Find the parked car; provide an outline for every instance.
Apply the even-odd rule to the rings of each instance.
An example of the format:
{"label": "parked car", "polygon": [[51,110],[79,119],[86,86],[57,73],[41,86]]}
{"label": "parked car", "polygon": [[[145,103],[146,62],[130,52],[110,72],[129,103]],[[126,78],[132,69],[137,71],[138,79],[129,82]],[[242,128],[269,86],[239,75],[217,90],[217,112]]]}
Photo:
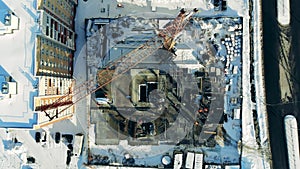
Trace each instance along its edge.
{"label": "parked car", "polygon": [[35,163],[35,158],[30,156],[31,157],[27,157],[27,163],[30,164]]}
{"label": "parked car", "polygon": [[37,143],[39,143],[41,138],[41,133],[40,132],[36,132],[35,135],[35,139]]}
{"label": "parked car", "polygon": [[41,138],[42,138],[42,142],[46,142],[47,140],[47,133],[44,131],[42,131]]}
{"label": "parked car", "polygon": [[55,143],[59,144],[58,143],[60,142],[61,136],[59,132],[56,132],[55,135]]}
{"label": "parked car", "polygon": [[73,135],[71,134],[62,134],[62,136],[63,140],[69,142],[67,143],[72,143],[73,139]]}

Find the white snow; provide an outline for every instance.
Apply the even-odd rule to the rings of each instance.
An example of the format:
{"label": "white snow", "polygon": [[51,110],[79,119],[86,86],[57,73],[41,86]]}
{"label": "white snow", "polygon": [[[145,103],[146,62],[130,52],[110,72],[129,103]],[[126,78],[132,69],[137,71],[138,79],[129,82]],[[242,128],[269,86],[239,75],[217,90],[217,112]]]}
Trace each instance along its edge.
{"label": "white snow", "polygon": [[[267,169],[271,167],[270,156],[270,150],[269,143],[267,113],[265,104],[265,94],[263,70],[262,43],[262,34],[261,5],[260,7],[261,1],[259,0],[255,0],[253,3],[253,7],[255,12],[253,12],[254,18],[253,17],[254,32],[253,36],[254,46],[254,65],[256,96],[256,106],[252,103],[251,105],[250,91],[243,90],[243,105],[242,126],[242,142],[243,146],[242,157],[242,168],[267,168]],[[243,89],[251,89],[250,88],[249,74],[248,76],[250,62],[249,57],[244,57],[243,76]],[[256,140],[253,118],[252,110],[257,109],[258,122],[260,133],[261,146],[259,150]],[[244,40],[243,46],[246,51],[249,52],[249,41],[245,42]],[[243,26],[248,28],[248,22]],[[249,30],[247,30],[247,34],[249,35]]]}
{"label": "white snow", "polygon": [[[34,48],[36,25],[34,16],[32,16],[32,12],[34,15],[36,12],[33,8],[33,3],[29,1],[24,0],[18,1],[3,0],[2,2],[20,18],[20,25],[19,30],[15,30],[12,34],[7,34],[0,36],[1,56],[1,65],[12,77],[17,83],[17,95],[11,95],[11,98],[7,98],[0,101],[1,112],[0,113],[0,118],[2,122],[1,126],[6,125],[10,125],[14,124],[17,128],[19,123],[29,123],[29,120],[34,118],[33,105],[32,100],[33,102],[32,95],[36,92],[33,86],[34,78],[32,78],[33,70],[31,65],[34,58]],[[28,12],[30,8],[31,12]]]}
{"label": "white snow", "polygon": [[94,154],[100,154],[104,156],[107,156],[115,162],[121,162],[125,154],[125,153],[129,153],[135,160],[135,164],[140,165],[150,166],[157,165],[161,164],[161,160],[162,156],[170,151],[172,152],[174,145],[145,145],[133,146],[129,145],[127,140],[120,140],[120,144],[118,145],[92,145],[91,148],[91,152]]}
{"label": "white snow", "polygon": [[[142,6],[142,7],[147,5],[147,0],[135,0],[134,3],[134,4],[138,6]],[[122,3],[131,3],[134,1],[130,0],[117,0],[117,2]]]}
{"label": "white snow", "polygon": [[[35,21],[36,17],[36,0],[32,1],[24,0],[17,1],[3,0],[2,2],[6,4],[20,19],[20,29],[15,31],[11,34],[0,36],[1,53],[1,65],[12,77],[17,83],[17,95],[12,95],[12,97],[0,100],[0,105],[1,109],[0,116],[1,121],[7,125],[15,125],[19,127],[24,123],[28,123],[33,117],[34,113],[32,109],[33,99],[32,97],[34,92],[38,92],[32,88],[36,80],[33,74],[33,69],[32,64],[34,60],[35,51],[34,47],[35,43],[36,32],[38,31]],[[79,112],[71,121],[65,120],[47,127],[43,129],[47,130],[48,138],[46,143],[41,143],[37,144],[34,139],[34,131],[28,130],[12,130],[8,133],[12,133],[22,144],[23,152],[18,152],[14,150],[3,150],[4,144],[0,145],[1,149],[0,158],[0,168],[21,168],[21,166],[29,166],[20,159],[21,154],[26,154],[36,158],[36,166],[30,165],[30,167],[37,168],[66,168],[66,154],[67,148],[64,143],[56,144],[53,139],[54,132],[58,131],[62,131],[62,133],[69,133],[74,134],[86,131],[86,122],[87,124],[86,115],[87,110],[86,102],[83,101],[76,104],[76,112]],[[75,69],[74,76],[79,83],[86,80],[86,63],[84,58],[79,56],[81,50],[79,50],[74,63]],[[84,40],[84,31],[78,33],[82,35],[77,40],[78,45],[82,45],[80,40]],[[77,159],[72,159],[70,168],[77,168]],[[1,136],[6,136],[5,130],[1,129],[0,137]],[[79,164],[84,163],[80,158]],[[7,138],[2,137],[2,141]],[[1,122],[1,128],[3,125]]]}
{"label": "white snow", "polygon": [[[5,163],[2,163],[2,166],[10,165],[6,168],[22,168],[19,166],[27,164],[27,159],[23,156],[27,157],[31,156],[35,158],[37,162],[33,165],[39,168],[47,168],[51,169],[60,168],[65,168],[66,150],[66,146],[62,144],[54,146],[54,140],[50,136],[46,139],[50,141],[45,144],[39,143],[37,144],[34,139],[34,131],[26,130],[9,130],[1,129],[0,132],[1,138],[4,143],[4,140],[11,140],[16,137],[18,141],[21,142],[21,146],[17,146],[9,150],[5,150],[2,148],[6,145],[0,143],[1,151],[1,156],[0,154],[1,160],[6,159]],[[5,167],[1,167],[1,168],[5,168]]]}

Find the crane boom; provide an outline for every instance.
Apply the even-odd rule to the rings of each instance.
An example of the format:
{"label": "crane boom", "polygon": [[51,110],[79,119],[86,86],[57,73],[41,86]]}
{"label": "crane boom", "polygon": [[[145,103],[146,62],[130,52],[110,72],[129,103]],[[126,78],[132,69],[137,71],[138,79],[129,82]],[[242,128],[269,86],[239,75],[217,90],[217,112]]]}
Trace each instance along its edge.
{"label": "crane boom", "polygon": [[158,36],[164,38],[164,42],[163,44],[164,48],[170,51],[171,50],[172,50],[175,44],[175,39],[176,41],[177,36],[185,27],[194,13],[198,12],[198,8],[197,10],[196,8],[191,11],[188,12],[183,9],[181,9],[179,14],[178,15],[173,21],[168,24],[166,28],[159,32]]}
{"label": "crane boom", "polygon": [[[163,47],[168,50],[171,50],[175,44],[175,40],[177,35],[182,31],[194,13],[198,11],[197,9],[192,10],[194,11],[186,12],[183,8],[177,17],[167,25],[167,27],[159,32],[158,36],[156,36],[132,51],[109,64],[105,69],[100,70],[97,74],[97,78],[84,82],[77,87],[71,92],[69,92],[62,96],[53,103],[46,105],[42,105],[38,110],[45,112],[46,116],[49,117],[49,121],[53,120],[59,114],[66,110],[90,94],[102,88],[121,76],[129,70],[141,62],[160,48]],[[55,114],[56,115],[51,116],[47,111],[61,106],[65,107]],[[161,44],[161,38],[163,38],[163,44]],[[98,86],[96,86],[97,81],[102,83],[98,83]],[[115,70],[113,75],[111,70]]]}

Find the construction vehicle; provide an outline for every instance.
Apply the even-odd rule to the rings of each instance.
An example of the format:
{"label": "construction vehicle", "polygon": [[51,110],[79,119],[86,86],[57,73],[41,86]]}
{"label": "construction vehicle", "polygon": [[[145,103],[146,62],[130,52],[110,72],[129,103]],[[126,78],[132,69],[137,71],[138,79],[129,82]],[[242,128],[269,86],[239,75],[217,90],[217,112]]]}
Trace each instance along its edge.
{"label": "construction vehicle", "polygon": [[[165,49],[173,53],[175,52],[175,48],[176,40],[181,32],[189,22],[193,15],[199,11],[196,8],[188,12],[182,8],[179,13],[175,19],[169,22],[163,30],[159,31],[158,35],[138,47],[134,50],[114,61],[107,66],[103,69],[98,71],[97,78],[92,79],[81,84],[76,87],[71,91],[61,97],[52,103],[43,105],[39,107],[39,111],[44,112],[49,119],[49,121],[58,118],[58,115],[72,106],[84,98],[107,85],[135,66],[140,63],[146,58],[152,54],[159,49]],[[60,110],[56,109],[61,106]]]}

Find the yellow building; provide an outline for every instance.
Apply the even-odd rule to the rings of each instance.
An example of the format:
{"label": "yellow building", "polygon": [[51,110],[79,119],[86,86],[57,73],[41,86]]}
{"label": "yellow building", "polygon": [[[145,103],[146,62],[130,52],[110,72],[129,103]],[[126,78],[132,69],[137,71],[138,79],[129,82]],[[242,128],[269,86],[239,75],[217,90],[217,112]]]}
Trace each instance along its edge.
{"label": "yellow building", "polygon": [[[38,122],[35,128],[39,128],[70,117],[74,114],[74,107],[71,106],[73,97],[73,87],[75,83],[73,76],[73,63],[75,48],[75,38],[74,25],[75,9],[77,4],[77,0],[38,0],[37,5],[38,14],[39,32],[36,38],[35,67],[35,74],[39,81],[38,86],[39,92],[38,96],[34,98],[34,109],[38,112]],[[61,99],[64,95],[69,97]]]}
{"label": "yellow building", "polygon": [[73,55],[74,51],[63,46],[47,38],[41,36],[37,36],[36,41],[36,55],[35,74],[38,76],[51,76],[68,78],[72,78],[73,73]]}
{"label": "yellow building", "polygon": [[75,8],[78,3],[77,0],[38,0],[38,7],[37,5],[38,10],[43,10],[49,14],[53,16],[59,20],[59,22],[64,23],[66,26],[72,28],[70,29],[74,29],[74,28]]}

